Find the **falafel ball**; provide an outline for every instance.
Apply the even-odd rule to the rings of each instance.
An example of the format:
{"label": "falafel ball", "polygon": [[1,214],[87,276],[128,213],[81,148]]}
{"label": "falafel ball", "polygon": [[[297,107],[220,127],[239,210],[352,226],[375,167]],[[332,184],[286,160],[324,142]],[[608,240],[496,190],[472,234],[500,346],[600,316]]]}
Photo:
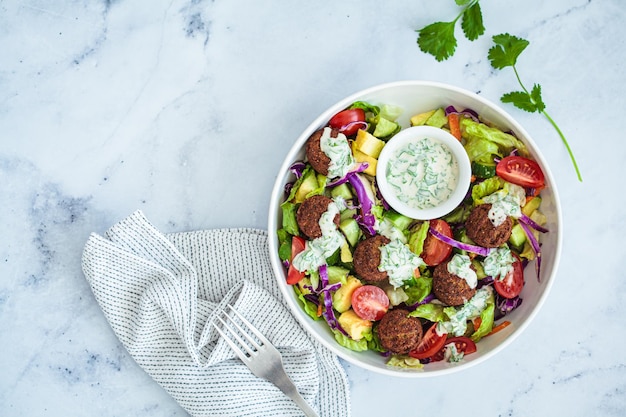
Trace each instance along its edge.
{"label": "falafel ball", "polygon": [[417,347],[421,341],[423,336],[423,329],[419,318],[408,316],[409,312],[403,309],[392,309],[385,314],[377,327],[377,331],[382,347],[392,353],[399,354],[406,354]]}
{"label": "falafel ball", "polygon": [[[323,151],[321,147],[321,138],[324,132],[324,128],[323,128],[313,133],[306,142],[306,154],[308,162],[315,171],[323,175],[328,176],[328,171],[331,160]],[[336,138],[340,132],[335,129],[331,129],[330,137]]]}
{"label": "falafel ball", "polygon": [[[304,235],[310,239],[314,239],[322,236],[322,231],[319,222],[322,215],[328,211],[329,204],[330,204],[334,201],[330,198],[322,195],[314,195],[303,201],[297,210],[296,215],[296,220],[300,230]],[[338,226],[340,221],[340,215],[337,214],[334,219],[334,223]]]}
{"label": "falafel ball", "polygon": [[498,247],[505,243],[510,237],[513,225],[513,221],[510,217],[506,217],[505,221],[496,228],[489,218],[488,213],[491,208],[491,204],[482,204],[475,207],[471,212],[465,224],[468,237],[474,241],[478,245],[489,248],[493,248]]}
{"label": "falafel ball", "polygon": [[388,279],[388,275],[386,271],[381,271],[378,269],[381,262],[381,254],[380,247],[390,243],[390,239],[381,235],[375,235],[364,240],[358,243],[354,251],[353,260],[354,269],[359,277],[367,281],[374,282],[379,282]]}
{"label": "falafel ball", "polygon": [[469,286],[466,280],[448,271],[448,262],[440,264],[434,268],[432,281],[434,296],[443,303],[450,306],[459,306],[463,304],[474,296],[476,292],[476,289]]}

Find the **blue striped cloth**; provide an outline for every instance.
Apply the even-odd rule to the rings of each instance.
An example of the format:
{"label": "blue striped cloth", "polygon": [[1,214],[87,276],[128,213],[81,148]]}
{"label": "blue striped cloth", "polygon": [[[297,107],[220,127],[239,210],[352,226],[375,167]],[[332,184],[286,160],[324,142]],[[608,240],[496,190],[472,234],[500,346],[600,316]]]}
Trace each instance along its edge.
{"label": "blue striped cloth", "polygon": [[253,229],[223,229],[163,235],[149,222],[141,211],[137,211],[101,235],[92,234],[85,245],[82,260],[83,270],[97,301],[117,336],[134,360],[186,410],[193,416],[302,416],[302,411],[276,387],[267,381],[257,378],[236,357],[224,340],[218,337],[211,323],[218,310],[230,303],[253,323],[281,352],[286,370],[307,402],[323,416],[334,417],[350,416],[349,384],[344,370],[336,357],[304,331],[289,312],[282,298],[270,266],[266,231]]}

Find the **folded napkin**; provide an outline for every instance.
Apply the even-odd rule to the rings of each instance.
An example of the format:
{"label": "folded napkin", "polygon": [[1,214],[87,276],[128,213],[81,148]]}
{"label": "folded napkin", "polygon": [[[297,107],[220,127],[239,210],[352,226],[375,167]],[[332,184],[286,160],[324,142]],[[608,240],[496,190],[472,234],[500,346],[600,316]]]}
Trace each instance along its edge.
{"label": "folded napkin", "polygon": [[107,231],[103,236],[92,234],[85,245],[82,261],[83,271],[101,308],[117,336],[137,363],[193,416],[302,416],[302,411],[274,385],[253,375],[210,324],[220,309],[230,303],[260,330],[281,352],[286,371],[309,404],[323,416],[341,417],[350,415],[349,386],[345,372],[336,357],[304,331],[289,312],[276,283],[270,264],[266,231],[251,229],[225,229],[178,233],[164,235],[149,222],[141,211],[137,211]]}

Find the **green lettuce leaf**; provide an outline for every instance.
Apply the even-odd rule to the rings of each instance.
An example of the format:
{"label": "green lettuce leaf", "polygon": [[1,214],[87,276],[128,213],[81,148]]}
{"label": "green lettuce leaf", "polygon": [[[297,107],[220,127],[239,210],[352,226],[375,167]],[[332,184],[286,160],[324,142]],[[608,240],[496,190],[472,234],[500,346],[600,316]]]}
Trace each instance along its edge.
{"label": "green lettuce leaf", "polygon": [[368,342],[372,340],[372,334],[371,330],[364,334],[360,340],[354,340],[349,337],[338,331],[333,331],[335,339],[340,345],[356,352],[365,351],[369,349]]}
{"label": "green lettuce leaf", "polygon": [[[527,156],[528,152],[526,146],[514,136],[494,127],[490,127],[483,123],[477,122],[469,118],[462,118],[460,124],[462,135],[468,143],[479,140],[493,142],[499,149],[500,152],[494,154],[508,154],[516,148],[522,156]],[[491,163],[494,161],[483,161],[476,160],[478,162],[487,163]]]}
{"label": "green lettuce leaf", "polygon": [[298,285],[293,285],[294,290],[298,298],[303,305],[303,309],[306,313],[308,315],[314,320],[318,320],[321,318],[317,316],[317,306],[313,303],[307,300]]}
{"label": "green lettuce leaf", "polygon": [[487,335],[493,328],[495,312],[495,297],[492,291],[487,300],[487,304],[485,309],[481,313],[481,323],[478,329],[477,328],[470,337],[474,342],[478,341],[483,337]]}
{"label": "green lettuce leaf", "polygon": [[423,245],[425,240],[428,235],[429,225],[429,221],[425,221],[420,224],[416,224],[410,228],[410,232],[408,240],[409,249],[414,253],[419,256],[420,256],[423,251]]}
{"label": "green lettuce leaf", "polygon": [[418,277],[411,280],[411,285],[403,288],[405,294],[409,297],[407,301],[404,302],[408,305],[412,305],[423,300],[427,296],[432,292],[432,278],[426,277]]}
{"label": "green lettuce leaf", "polygon": [[296,205],[292,203],[288,202],[284,202],[281,206],[283,219],[282,223],[284,231],[294,236],[299,235],[299,229],[296,218]]}
{"label": "green lettuce leaf", "polygon": [[483,198],[494,193],[504,187],[505,181],[499,177],[495,176],[485,180],[482,182],[474,186],[472,190],[472,199],[475,205],[481,204]]}
{"label": "green lettuce leaf", "polygon": [[413,311],[409,313],[409,316],[423,318],[430,321],[435,322],[441,322],[447,320],[447,316],[444,312],[444,306],[437,304],[429,303],[427,304],[423,304],[419,306]]}

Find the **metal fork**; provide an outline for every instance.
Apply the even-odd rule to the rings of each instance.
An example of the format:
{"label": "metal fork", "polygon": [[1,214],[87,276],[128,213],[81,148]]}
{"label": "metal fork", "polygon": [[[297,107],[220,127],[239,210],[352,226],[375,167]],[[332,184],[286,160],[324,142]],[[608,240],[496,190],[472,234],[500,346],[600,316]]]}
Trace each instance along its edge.
{"label": "metal fork", "polygon": [[256,376],[271,382],[296,403],[304,412],[307,417],[318,417],[318,415],[309,405],[299,393],[295,385],[285,372],[279,351],[255,327],[230,305],[227,306],[241,321],[247,329],[245,330],[225,311],[216,317],[222,323],[222,330],[213,322],[215,328],[242,361],[252,372]]}

